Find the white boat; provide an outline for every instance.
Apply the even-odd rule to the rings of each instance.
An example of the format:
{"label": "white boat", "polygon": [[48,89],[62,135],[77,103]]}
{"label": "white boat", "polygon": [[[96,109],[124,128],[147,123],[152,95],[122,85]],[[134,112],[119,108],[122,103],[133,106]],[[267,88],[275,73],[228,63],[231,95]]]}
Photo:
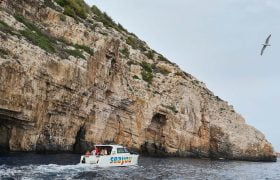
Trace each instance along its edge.
{"label": "white boat", "polygon": [[130,153],[126,148],[120,145],[95,145],[95,151],[89,154],[83,155],[81,156],[80,163],[88,164],[92,164],[96,165],[100,167],[121,166],[130,166],[137,165],[138,163],[138,159],[139,155],[134,153]]}

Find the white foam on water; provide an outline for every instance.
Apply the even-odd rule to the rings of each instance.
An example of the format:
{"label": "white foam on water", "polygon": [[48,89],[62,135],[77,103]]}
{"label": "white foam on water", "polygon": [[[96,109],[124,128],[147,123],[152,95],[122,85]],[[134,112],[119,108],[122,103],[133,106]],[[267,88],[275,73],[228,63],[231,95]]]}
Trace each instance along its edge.
{"label": "white foam on water", "polygon": [[[108,178],[128,178],[136,169],[140,170],[144,168],[140,166],[116,167],[97,167],[96,165],[88,164],[82,164],[78,163],[80,164],[68,165],[49,164],[45,165],[36,165],[36,164],[16,166],[4,165],[0,165],[0,179],[7,178],[22,179],[26,180],[41,179],[53,179],[57,180],[66,179],[84,179],[95,178],[99,179]],[[141,177],[141,174],[138,175]]]}
{"label": "white foam on water", "polygon": [[0,168],[0,179],[3,178],[13,177],[14,178],[21,177],[21,179],[25,179],[26,180],[43,177],[52,177],[56,178],[60,177],[63,178],[67,177],[71,177],[81,172],[93,171],[97,171],[96,170],[97,167],[93,165],[83,164],[69,165],[65,165],[50,164],[46,165],[37,165],[17,166],[13,166],[1,165]]}

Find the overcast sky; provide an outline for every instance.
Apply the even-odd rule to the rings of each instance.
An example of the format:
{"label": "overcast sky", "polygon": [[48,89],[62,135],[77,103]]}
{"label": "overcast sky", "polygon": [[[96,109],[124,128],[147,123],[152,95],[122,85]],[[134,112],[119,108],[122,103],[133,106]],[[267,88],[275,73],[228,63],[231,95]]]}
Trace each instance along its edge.
{"label": "overcast sky", "polygon": [[[169,59],[179,65],[182,69],[198,78],[205,83],[210,90],[233,106],[246,120],[248,124],[252,125],[263,132],[267,138],[274,146],[277,151],[280,151],[280,131],[279,129],[280,121],[278,113],[280,106],[280,73],[279,69],[280,65],[280,20],[280,0],[167,0],[86,0],[87,3],[91,5],[95,4],[102,10],[106,12],[116,21],[148,43],[150,47],[163,54]],[[269,34],[272,34],[271,41],[272,46],[267,48],[263,56],[260,56],[261,45]]]}

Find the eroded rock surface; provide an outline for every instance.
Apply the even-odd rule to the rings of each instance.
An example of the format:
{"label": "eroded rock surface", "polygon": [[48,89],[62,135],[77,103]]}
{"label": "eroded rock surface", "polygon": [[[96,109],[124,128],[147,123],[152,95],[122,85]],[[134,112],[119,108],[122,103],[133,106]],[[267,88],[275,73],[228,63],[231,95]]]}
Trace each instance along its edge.
{"label": "eroded rock surface", "polygon": [[[72,151],[81,152],[95,144],[112,143],[122,144],[143,153],[155,155],[206,157],[263,161],[275,161],[276,157],[271,144],[267,141],[262,133],[245,123],[245,121],[232,107],[209,91],[204,84],[192,76],[184,72],[176,65],[166,60],[159,54],[151,50],[147,45],[132,34],[106,26],[94,19],[95,15],[91,12],[86,19],[76,19],[62,14],[63,8],[49,0],[18,0],[14,1],[2,0],[0,15],[1,19],[0,28],[0,138],[0,146],[2,150],[19,151]],[[49,44],[41,44],[31,39],[34,34],[48,39],[42,39],[43,43],[49,39]],[[136,39],[141,48],[134,47],[128,42],[128,38]],[[74,52],[77,48],[76,44],[92,49],[92,54],[80,47],[78,55]],[[32,27],[27,23],[32,24],[40,30]]]}

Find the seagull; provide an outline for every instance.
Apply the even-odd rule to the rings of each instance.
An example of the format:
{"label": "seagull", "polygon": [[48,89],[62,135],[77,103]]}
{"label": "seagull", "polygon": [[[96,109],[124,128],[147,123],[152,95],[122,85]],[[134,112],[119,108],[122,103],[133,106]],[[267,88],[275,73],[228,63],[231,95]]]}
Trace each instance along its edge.
{"label": "seagull", "polygon": [[264,51],[267,46],[271,46],[269,43],[269,42],[271,35],[271,33],[267,38],[265,42],[266,43],[261,45],[263,45],[261,52],[260,56],[261,55],[262,56]]}

